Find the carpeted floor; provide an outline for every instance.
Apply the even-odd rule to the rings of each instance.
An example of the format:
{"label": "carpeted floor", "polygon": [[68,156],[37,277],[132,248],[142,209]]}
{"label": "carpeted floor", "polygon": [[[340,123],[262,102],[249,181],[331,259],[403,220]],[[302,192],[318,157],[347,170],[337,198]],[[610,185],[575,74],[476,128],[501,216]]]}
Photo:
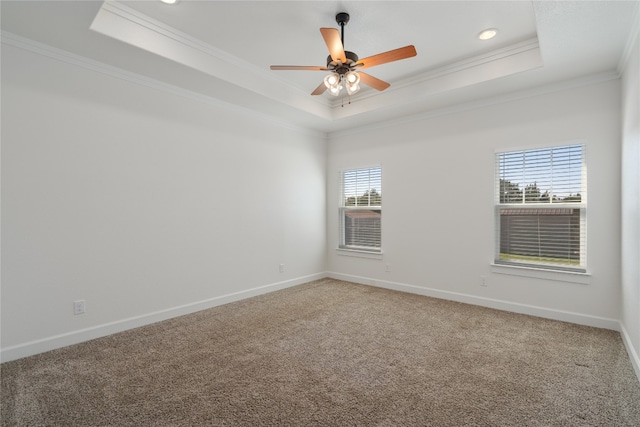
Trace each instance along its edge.
{"label": "carpeted floor", "polygon": [[408,426],[640,426],[640,389],[619,333],[326,279],[265,295],[1,365],[2,426],[280,426]]}

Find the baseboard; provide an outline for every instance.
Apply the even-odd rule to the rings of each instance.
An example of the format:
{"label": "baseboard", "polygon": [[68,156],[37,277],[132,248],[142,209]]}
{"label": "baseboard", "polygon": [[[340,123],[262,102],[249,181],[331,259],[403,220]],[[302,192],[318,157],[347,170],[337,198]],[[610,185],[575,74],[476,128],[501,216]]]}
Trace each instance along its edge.
{"label": "baseboard", "polygon": [[620,333],[624,344],[630,359],[636,375],[640,382],[640,358],[637,351],[635,349],[626,329],[622,323],[620,323]]}
{"label": "baseboard", "polygon": [[405,292],[464,303],[539,317],[606,329],[620,331],[620,324],[618,320],[540,307],[494,299],[487,298],[466,294],[416,286],[412,285],[338,273],[328,272],[328,277],[340,280]]}
{"label": "baseboard", "polygon": [[620,331],[624,343],[637,376],[640,381],[640,360],[623,325],[616,320],[510,302],[412,285],[332,272],[322,272],[229,294],[117,321],[21,344],[5,348],[0,350],[0,361],[5,362],[37,354],[113,334],[232,302],[287,288],[327,277],[367,285],[486,307],[584,325]]}
{"label": "baseboard", "polygon": [[5,362],[45,352],[135,328],[225,304],[287,288],[327,277],[326,272],[314,274],[224,295],[133,317],[45,338],[5,348],[0,350],[0,361]]}

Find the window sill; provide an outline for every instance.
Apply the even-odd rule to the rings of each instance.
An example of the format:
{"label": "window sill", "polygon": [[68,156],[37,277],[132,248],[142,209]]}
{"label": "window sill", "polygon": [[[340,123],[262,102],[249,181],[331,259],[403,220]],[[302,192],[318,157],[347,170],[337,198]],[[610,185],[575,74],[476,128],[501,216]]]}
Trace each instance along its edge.
{"label": "window sill", "polygon": [[365,251],[350,249],[337,248],[336,251],[338,255],[364,258],[373,259],[383,259],[383,255],[382,252],[377,252]]}
{"label": "window sill", "polygon": [[551,270],[532,267],[517,266],[509,265],[495,264],[491,263],[491,272],[499,274],[511,275],[525,277],[549,280],[582,284],[591,284],[591,274],[587,273],[568,271]]}

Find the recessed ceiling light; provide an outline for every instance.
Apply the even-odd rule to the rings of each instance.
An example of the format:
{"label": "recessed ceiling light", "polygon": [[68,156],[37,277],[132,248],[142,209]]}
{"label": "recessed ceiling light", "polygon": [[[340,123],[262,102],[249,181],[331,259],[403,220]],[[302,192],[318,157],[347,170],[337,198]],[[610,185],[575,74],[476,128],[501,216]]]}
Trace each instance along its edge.
{"label": "recessed ceiling light", "polygon": [[481,40],[487,40],[491,39],[497,35],[498,30],[494,28],[489,28],[491,29],[486,29],[482,31],[478,34],[478,38]]}
{"label": "recessed ceiling light", "polygon": [[167,4],[171,4],[171,5],[176,3],[178,1],[176,0],[161,0],[162,2]]}

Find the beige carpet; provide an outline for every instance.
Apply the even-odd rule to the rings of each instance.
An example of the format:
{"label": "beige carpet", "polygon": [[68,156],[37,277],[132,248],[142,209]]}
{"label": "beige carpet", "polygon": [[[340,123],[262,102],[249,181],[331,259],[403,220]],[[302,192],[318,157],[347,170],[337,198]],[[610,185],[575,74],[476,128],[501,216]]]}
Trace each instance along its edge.
{"label": "beige carpet", "polygon": [[257,426],[261,425],[326,426],[640,426],[640,387],[618,333],[370,287],[326,279],[1,365],[1,418],[3,426]]}

